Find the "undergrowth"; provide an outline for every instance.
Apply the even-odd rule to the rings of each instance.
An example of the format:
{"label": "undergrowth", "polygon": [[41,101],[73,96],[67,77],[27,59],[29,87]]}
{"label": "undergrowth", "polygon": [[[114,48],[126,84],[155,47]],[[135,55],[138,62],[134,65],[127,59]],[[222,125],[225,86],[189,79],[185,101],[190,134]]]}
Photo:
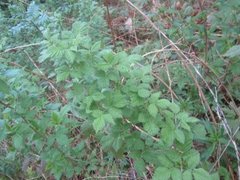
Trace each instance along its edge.
{"label": "undergrowth", "polygon": [[0,23],[1,27],[0,42],[0,124],[0,179],[154,179],[158,180],[171,179],[197,180],[210,179],[238,179],[240,174],[239,140],[240,103],[239,80],[240,76],[239,45],[240,2],[236,0],[222,1],[167,1],[163,3],[156,1],[135,0],[117,1],[106,0],[102,1],[75,0],[65,1],[17,1],[5,0],[0,3]]}

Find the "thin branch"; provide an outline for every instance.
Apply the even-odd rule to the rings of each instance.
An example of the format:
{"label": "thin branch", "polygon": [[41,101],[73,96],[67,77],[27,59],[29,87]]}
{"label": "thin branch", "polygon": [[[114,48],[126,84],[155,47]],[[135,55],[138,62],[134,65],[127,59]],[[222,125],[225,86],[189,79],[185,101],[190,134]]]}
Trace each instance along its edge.
{"label": "thin branch", "polygon": [[[222,157],[226,151],[226,150],[229,146],[231,142],[231,140],[229,140],[227,144],[226,144],[224,149],[223,149],[221,153],[215,162],[212,167],[209,171],[209,173],[211,173]],[[232,137],[232,138],[236,135],[240,128],[239,126],[235,131]]]}
{"label": "thin branch", "polygon": [[[147,15],[146,15],[137,7],[131,2],[128,0],[126,0],[126,2],[138,11],[150,24],[155,30],[165,38],[174,49],[176,49],[176,52],[183,60],[183,62],[185,62],[184,60],[188,61],[192,66],[194,70],[196,73],[206,85],[209,91],[214,99],[215,103],[217,107],[216,109],[218,117],[222,122],[225,130],[229,137],[232,144],[233,144],[235,151],[237,160],[238,168],[238,179],[240,180],[240,159],[238,150],[237,145],[232,136],[231,130],[228,124],[224,114],[220,105],[218,102],[217,94],[215,94],[197,68],[198,67],[195,67],[191,61],[184,53],[172,40],[168,38],[166,34],[161,31],[151,20]],[[216,124],[216,121],[211,109],[208,104],[204,95],[202,91],[201,86],[199,86],[198,82],[195,78],[190,68],[186,63],[185,65],[186,69],[190,74],[194,81],[197,86],[199,93],[200,99],[201,97],[204,102],[205,100],[205,105],[207,105],[207,107],[215,124]]]}
{"label": "thin branch", "polygon": [[152,136],[146,132],[136,125],[132,124],[128,119],[123,119],[129,124],[131,124],[131,126],[140,132],[148,136],[155,141],[159,142],[160,140],[160,139],[153,136]]}
{"label": "thin branch", "polygon": [[32,63],[40,73],[44,78],[45,76],[45,78],[53,90],[56,95],[57,96],[58,96],[62,99],[63,103],[66,103],[67,101],[65,97],[61,95],[57,88],[53,85],[53,83],[49,81],[47,77],[45,75],[40,69],[28,53],[28,52],[24,50],[24,52]]}
{"label": "thin branch", "polygon": [[38,46],[44,44],[44,42],[38,42],[40,43],[35,43],[24,45],[19,46],[11,48],[5,50],[0,54],[5,53],[18,50],[21,49],[34,46]]}

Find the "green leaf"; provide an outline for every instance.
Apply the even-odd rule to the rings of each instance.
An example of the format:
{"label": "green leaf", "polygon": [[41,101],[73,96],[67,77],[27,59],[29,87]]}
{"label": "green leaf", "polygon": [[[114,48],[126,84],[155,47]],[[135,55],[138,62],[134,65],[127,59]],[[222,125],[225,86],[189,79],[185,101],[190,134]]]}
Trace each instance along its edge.
{"label": "green leaf", "polygon": [[213,173],[215,174],[211,174],[211,180],[219,180],[220,178],[218,173]]}
{"label": "green leaf", "polygon": [[153,176],[153,180],[161,180],[159,179],[164,180],[169,180],[169,179],[171,175],[171,170],[167,168],[163,167],[158,167],[155,171]]}
{"label": "green leaf", "polygon": [[4,127],[5,124],[5,120],[0,119],[0,128]]}
{"label": "green leaf", "polygon": [[157,158],[159,162],[160,162],[162,166],[169,168],[171,168],[175,165],[174,164],[171,160],[173,158],[169,159],[168,157],[165,156],[167,155],[162,154],[157,157]]}
{"label": "green leaf", "polygon": [[175,136],[177,140],[178,141],[183,144],[184,144],[185,140],[185,136],[183,131],[179,129],[176,129],[175,132]]}
{"label": "green leaf", "polygon": [[106,123],[107,122],[112,124],[116,124],[115,123],[111,114],[104,114],[103,117]]}
{"label": "green leaf", "polygon": [[172,102],[169,106],[169,108],[173,113],[177,114],[180,110],[179,106],[177,104],[173,103]]}
{"label": "green leaf", "polygon": [[124,95],[119,91],[118,91],[113,94],[112,95],[113,106],[117,108],[121,108],[127,105],[128,103],[128,102],[125,95]]}
{"label": "green leaf", "polygon": [[134,166],[137,172],[138,176],[142,176],[145,170],[145,163],[143,159],[137,158],[139,159],[134,159]]}
{"label": "green leaf", "polygon": [[176,117],[180,120],[183,121],[187,121],[185,120],[189,118],[189,117],[188,113],[184,112],[182,112],[178,114],[177,115]]}
{"label": "green leaf", "polygon": [[128,56],[128,60],[131,62],[135,62],[140,61],[144,58],[140,55],[134,54]]}
{"label": "green leaf", "polygon": [[56,136],[56,140],[59,145],[64,146],[69,146],[69,137],[68,139],[67,135],[63,134],[59,134]]}
{"label": "green leaf", "polygon": [[101,48],[101,41],[97,41],[96,44],[95,42],[91,48],[91,51],[94,52],[96,52],[100,50]]}
{"label": "green leaf", "polygon": [[65,51],[65,56],[68,61],[67,60],[68,65],[69,63],[73,63],[75,59],[76,55],[75,53],[69,50]]}
{"label": "green leaf", "polygon": [[7,129],[4,124],[6,124],[2,121],[4,120],[0,120],[0,144],[7,136]]}
{"label": "green leaf", "polygon": [[61,120],[57,113],[53,112],[52,114],[52,118],[51,118],[53,123],[56,124],[60,124]]}
{"label": "green leaf", "polygon": [[211,178],[208,172],[201,168],[197,169],[194,169],[193,172],[194,180],[210,180]]}
{"label": "green leaf", "polygon": [[145,146],[144,142],[140,139],[136,138],[133,138],[132,135],[130,138],[126,139],[127,144],[127,148],[132,151],[137,150],[143,150]]}
{"label": "green leaf", "polygon": [[189,131],[191,131],[191,129],[189,125],[184,121],[183,120],[180,124],[181,127]]}
{"label": "green leaf", "polygon": [[98,92],[96,93],[92,96],[93,100],[98,102],[99,101],[100,101],[106,97],[103,95],[103,93]]}
{"label": "green leaf", "polygon": [[123,143],[123,141],[121,137],[117,137],[116,140],[115,138],[112,144],[113,149],[117,152],[121,147]]}
{"label": "green leaf", "polygon": [[234,45],[236,46],[232,46],[224,55],[226,57],[232,58],[240,55],[240,45]]}
{"label": "green leaf", "polygon": [[57,73],[56,80],[57,78],[57,82],[60,82],[66,80],[70,74],[69,71],[67,72],[61,72]]}
{"label": "green leaf", "polygon": [[120,109],[114,108],[109,108],[108,111],[114,119],[117,118],[122,118],[122,111]]}
{"label": "green leaf", "polygon": [[101,117],[100,115],[100,117],[94,120],[93,125],[94,130],[97,132],[101,130],[105,127],[105,120],[102,115]]}
{"label": "green leaf", "polygon": [[190,150],[190,152],[187,152],[186,156],[184,156],[184,158],[186,161],[188,165],[188,168],[191,169],[196,167],[200,162],[200,155],[198,151],[194,150]]}
{"label": "green leaf", "polygon": [[[185,173],[182,174],[182,180],[193,180],[192,174],[191,170],[187,170],[183,172]],[[207,179],[206,178],[206,180],[207,180]]]}
{"label": "green leaf", "polygon": [[4,93],[5,94],[9,94],[10,89],[6,82],[1,79],[0,80],[0,92]]}
{"label": "green leaf", "polygon": [[156,103],[157,101],[158,100],[159,100],[161,93],[160,92],[156,92],[156,93],[151,94],[149,101],[152,103]]}
{"label": "green leaf", "polygon": [[15,148],[17,149],[21,149],[22,148],[24,144],[24,140],[22,136],[20,135],[15,135],[13,138],[13,143]]}
{"label": "green leaf", "polygon": [[175,132],[172,128],[168,127],[164,127],[161,131],[161,136],[163,140],[167,145],[167,146],[171,146],[172,145],[175,138]]}
{"label": "green leaf", "polygon": [[194,135],[194,138],[197,139],[206,140],[207,137],[206,136],[207,132],[206,134],[206,130],[205,127],[201,124],[196,124],[196,125],[192,127],[192,131]]}
{"label": "green leaf", "polygon": [[139,89],[138,91],[138,95],[143,98],[146,98],[150,96],[151,92],[149,90],[145,89]]}
{"label": "green leaf", "polygon": [[84,22],[75,21],[77,22],[74,22],[72,26],[72,30],[75,35],[80,35],[78,34],[82,35],[86,32],[87,28],[87,23],[82,23]]}
{"label": "green leaf", "polygon": [[150,122],[145,123],[144,126],[144,130],[145,130],[151,135],[156,135],[158,133],[159,129],[156,124],[150,121]]}
{"label": "green leaf", "polygon": [[157,104],[161,109],[165,109],[168,108],[171,104],[171,102],[169,100],[165,99],[160,99],[162,100],[158,100]]}
{"label": "green leaf", "polygon": [[181,180],[181,176],[182,176],[180,169],[174,168],[171,170],[171,176],[172,180]]}
{"label": "green leaf", "polygon": [[185,121],[188,123],[195,123],[200,121],[200,120],[194,117],[188,117],[188,119],[187,117]]}
{"label": "green leaf", "polygon": [[148,107],[148,111],[152,117],[153,116],[155,118],[158,112],[158,109],[155,104],[150,104]]}

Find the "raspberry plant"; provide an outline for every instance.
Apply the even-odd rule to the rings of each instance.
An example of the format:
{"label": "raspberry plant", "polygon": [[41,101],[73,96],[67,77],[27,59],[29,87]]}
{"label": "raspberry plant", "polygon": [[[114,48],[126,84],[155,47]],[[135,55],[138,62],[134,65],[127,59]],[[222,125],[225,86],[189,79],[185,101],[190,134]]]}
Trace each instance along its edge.
{"label": "raspberry plant", "polygon": [[[107,30],[104,14],[104,6],[98,1],[83,1],[79,2],[72,0],[67,2],[59,0],[56,5],[53,1],[48,1],[48,7],[35,1],[29,4],[20,2],[9,4],[0,17],[0,24],[6,24],[1,35],[0,54],[0,119],[0,178],[5,179],[75,179],[93,178],[166,179],[200,180],[205,179],[231,179],[227,170],[223,165],[216,166],[213,162],[220,164],[220,159],[216,159],[216,151],[224,145],[229,143],[221,125],[205,120],[205,110],[200,104],[201,100],[197,99],[197,89],[179,62],[168,65],[168,69],[160,68],[154,58],[163,56],[173,61],[177,54],[170,54],[167,50],[153,56],[142,55],[144,51],[149,51],[155,46],[160,48],[159,42],[152,39],[153,43],[137,45],[133,50],[125,51],[121,46],[113,49],[111,45],[107,45],[111,36],[98,32]],[[179,18],[184,18],[180,13],[176,15],[171,6],[165,9],[169,16],[176,17],[173,21],[172,28],[167,30],[167,34],[174,39],[186,32],[184,41],[187,45],[198,38],[205,39],[202,32],[193,36],[188,32],[203,26],[194,26],[194,21],[199,18],[184,14],[190,17],[182,20],[192,25],[189,31],[183,31],[179,34]],[[226,48],[224,44],[226,39],[217,39],[222,42],[220,50],[224,53],[223,57],[231,59],[234,65],[237,61],[239,45],[231,45]],[[165,81],[172,75],[172,87],[168,88],[156,81],[156,72]],[[236,115],[229,106],[223,109],[227,116],[236,122]],[[162,6],[159,11],[153,10],[150,17],[154,20],[161,16],[164,10]],[[177,100],[167,95],[167,90],[175,89]],[[235,84],[231,88],[234,98],[239,96]],[[234,154],[232,144],[227,152],[231,158]],[[146,9],[149,3],[142,1],[138,5]],[[230,74],[226,73],[226,78],[231,78],[231,73],[238,71],[233,67]],[[222,63],[220,69],[216,68],[216,75],[222,72]],[[202,39],[200,49],[204,52],[204,43]],[[207,101],[213,99],[207,91]],[[205,17],[205,10],[199,17]],[[206,51],[201,54],[209,57]],[[117,7],[110,7],[110,12]],[[219,7],[219,13],[224,11]],[[52,13],[54,7],[58,7]],[[178,9],[182,7],[179,3]],[[229,7],[234,9],[230,3]]]}

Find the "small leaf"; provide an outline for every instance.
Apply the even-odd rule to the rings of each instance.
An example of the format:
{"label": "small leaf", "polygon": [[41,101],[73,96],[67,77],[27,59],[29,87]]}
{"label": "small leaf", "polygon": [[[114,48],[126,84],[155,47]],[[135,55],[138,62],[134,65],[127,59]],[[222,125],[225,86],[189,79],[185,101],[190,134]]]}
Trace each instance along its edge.
{"label": "small leaf", "polygon": [[200,120],[194,117],[188,117],[186,120],[187,123],[195,123],[200,121]]}
{"label": "small leaf", "polygon": [[204,180],[211,179],[209,173],[203,169],[201,168],[197,169],[194,169],[193,172],[194,180]]}
{"label": "small leaf", "polygon": [[185,141],[185,136],[182,130],[177,129],[176,131],[175,129],[175,136],[177,140],[178,141],[183,144]]}
{"label": "small leaf", "polygon": [[172,102],[169,106],[169,108],[173,113],[177,114],[180,110],[179,106],[177,104],[173,103]]}
{"label": "small leaf", "polygon": [[103,117],[104,116],[100,116],[100,117],[94,120],[93,125],[94,130],[97,132],[101,130],[105,127],[105,121]]}
{"label": "small leaf", "polygon": [[138,91],[138,95],[143,98],[146,98],[150,96],[150,91],[146,89],[139,89]]}
{"label": "small leaf", "polygon": [[117,137],[116,140],[115,138],[112,144],[113,149],[116,151],[117,151],[121,148],[123,141],[121,137]]}
{"label": "small leaf", "polygon": [[140,61],[144,58],[140,55],[135,54],[128,56],[128,60],[132,62],[135,62]]}
{"label": "small leaf", "polygon": [[189,117],[188,113],[184,112],[182,112],[178,114],[177,115],[176,117],[180,120],[183,121],[187,121],[185,120],[189,118]]}
{"label": "small leaf", "polygon": [[158,113],[158,109],[155,104],[150,104],[148,107],[148,112],[149,112],[151,116],[156,117],[157,113]]}
{"label": "small leaf", "polygon": [[107,122],[112,124],[116,124],[115,123],[111,114],[104,114],[103,117],[106,123]]}
{"label": "small leaf", "polygon": [[156,103],[158,99],[159,99],[161,94],[159,93],[161,92],[157,92],[152,94],[151,93],[150,100],[151,103]]}
{"label": "small leaf", "polygon": [[194,168],[199,164],[200,160],[200,156],[199,152],[195,150],[190,150],[192,151],[188,152],[186,156],[184,156],[184,158],[186,161],[188,165],[189,170],[190,169]]}
{"label": "small leaf", "polygon": [[183,172],[185,173],[182,174],[182,180],[193,180],[192,174],[191,170],[187,170]]}
{"label": "small leaf", "polygon": [[96,93],[92,96],[93,100],[98,102],[99,101],[100,101],[106,97],[102,94],[103,93],[98,92]]}
{"label": "small leaf", "polygon": [[138,117],[138,121],[143,123],[146,122],[147,122],[147,118],[145,114],[143,113],[139,113]]}
{"label": "small leaf", "polygon": [[157,157],[157,158],[161,164],[162,165],[165,167],[170,168],[172,168],[174,165],[175,164],[171,161],[172,160],[167,157],[165,156],[167,155],[162,154]]}
{"label": "small leaf", "polygon": [[73,63],[75,59],[75,55],[76,57],[75,53],[69,50],[68,50],[66,51],[65,52],[65,56],[68,61],[67,60],[68,65],[69,63]]}
{"label": "small leaf", "polygon": [[126,96],[123,95],[119,92],[117,92],[113,94],[113,106],[117,108],[121,108],[127,105],[128,103],[127,98],[126,100]]}
{"label": "small leaf", "polygon": [[172,128],[168,127],[164,127],[161,131],[161,136],[164,142],[169,146],[170,146],[172,145],[175,138],[174,130]]}
{"label": "small leaf", "polygon": [[53,123],[55,124],[59,124],[61,121],[61,120],[58,115],[58,113],[57,115],[54,111],[52,114],[52,118],[51,118]]}
{"label": "small leaf", "polygon": [[150,121],[150,122],[145,123],[144,126],[144,130],[145,130],[151,135],[156,135],[158,133],[159,129],[156,124]]}
{"label": "small leaf", "polygon": [[120,109],[114,108],[109,108],[109,110],[108,110],[111,115],[114,119],[117,118],[122,118],[122,111]]}
{"label": "small leaf", "polygon": [[180,124],[181,127],[189,131],[191,130],[190,126],[184,121],[183,120]]}
{"label": "small leaf", "polygon": [[171,176],[172,180],[177,180],[181,179],[181,173],[180,169],[174,168],[171,170]]}
{"label": "small leaf", "polygon": [[91,51],[94,52],[96,52],[101,49],[101,41],[97,41],[96,44],[95,42],[91,48]]}
{"label": "small leaf", "polygon": [[232,58],[240,55],[240,45],[234,45],[236,46],[232,46],[224,55],[226,57]]}
{"label": "small leaf", "polygon": [[0,128],[4,127],[5,123],[5,120],[1,120],[0,118]]}
{"label": "small leaf", "polygon": [[165,109],[169,107],[171,104],[172,103],[168,100],[166,99],[162,99],[158,101],[157,104],[161,109]]}
{"label": "small leaf", "polygon": [[15,135],[13,138],[13,143],[16,149],[21,149],[23,147],[24,141],[23,137],[19,135]]}
{"label": "small leaf", "polygon": [[57,73],[57,77],[55,78],[57,78],[57,82],[63,81],[67,79],[70,73],[68,72],[59,72],[61,73]]}
{"label": "small leaf", "polygon": [[217,172],[213,174],[211,174],[211,180],[219,180],[220,178],[218,173]]}
{"label": "small leaf", "polygon": [[8,94],[10,90],[10,89],[6,82],[1,79],[0,80],[0,92],[5,93],[3,94]]}
{"label": "small leaf", "polygon": [[207,135],[205,127],[201,124],[195,124],[197,125],[193,126],[192,131],[196,139],[206,140],[206,133]]}
{"label": "small leaf", "polygon": [[134,159],[134,166],[136,170],[138,175],[141,176],[143,175],[145,168],[145,163],[143,159],[137,158],[139,159]]}
{"label": "small leaf", "polygon": [[171,172],[172,171],[167,168],[163,167],[158,167],[155,171],[153,176],[153,180],[161,180],[159,179],[164,180],[169,180],[170,178]]}
{"label": "small leaf", "polygon": [[59,134],[58,136],[57,134],[56,140],[59,145],[64,146],[69,146],[69,137],[68,139],[67,135],[63,134]]}

